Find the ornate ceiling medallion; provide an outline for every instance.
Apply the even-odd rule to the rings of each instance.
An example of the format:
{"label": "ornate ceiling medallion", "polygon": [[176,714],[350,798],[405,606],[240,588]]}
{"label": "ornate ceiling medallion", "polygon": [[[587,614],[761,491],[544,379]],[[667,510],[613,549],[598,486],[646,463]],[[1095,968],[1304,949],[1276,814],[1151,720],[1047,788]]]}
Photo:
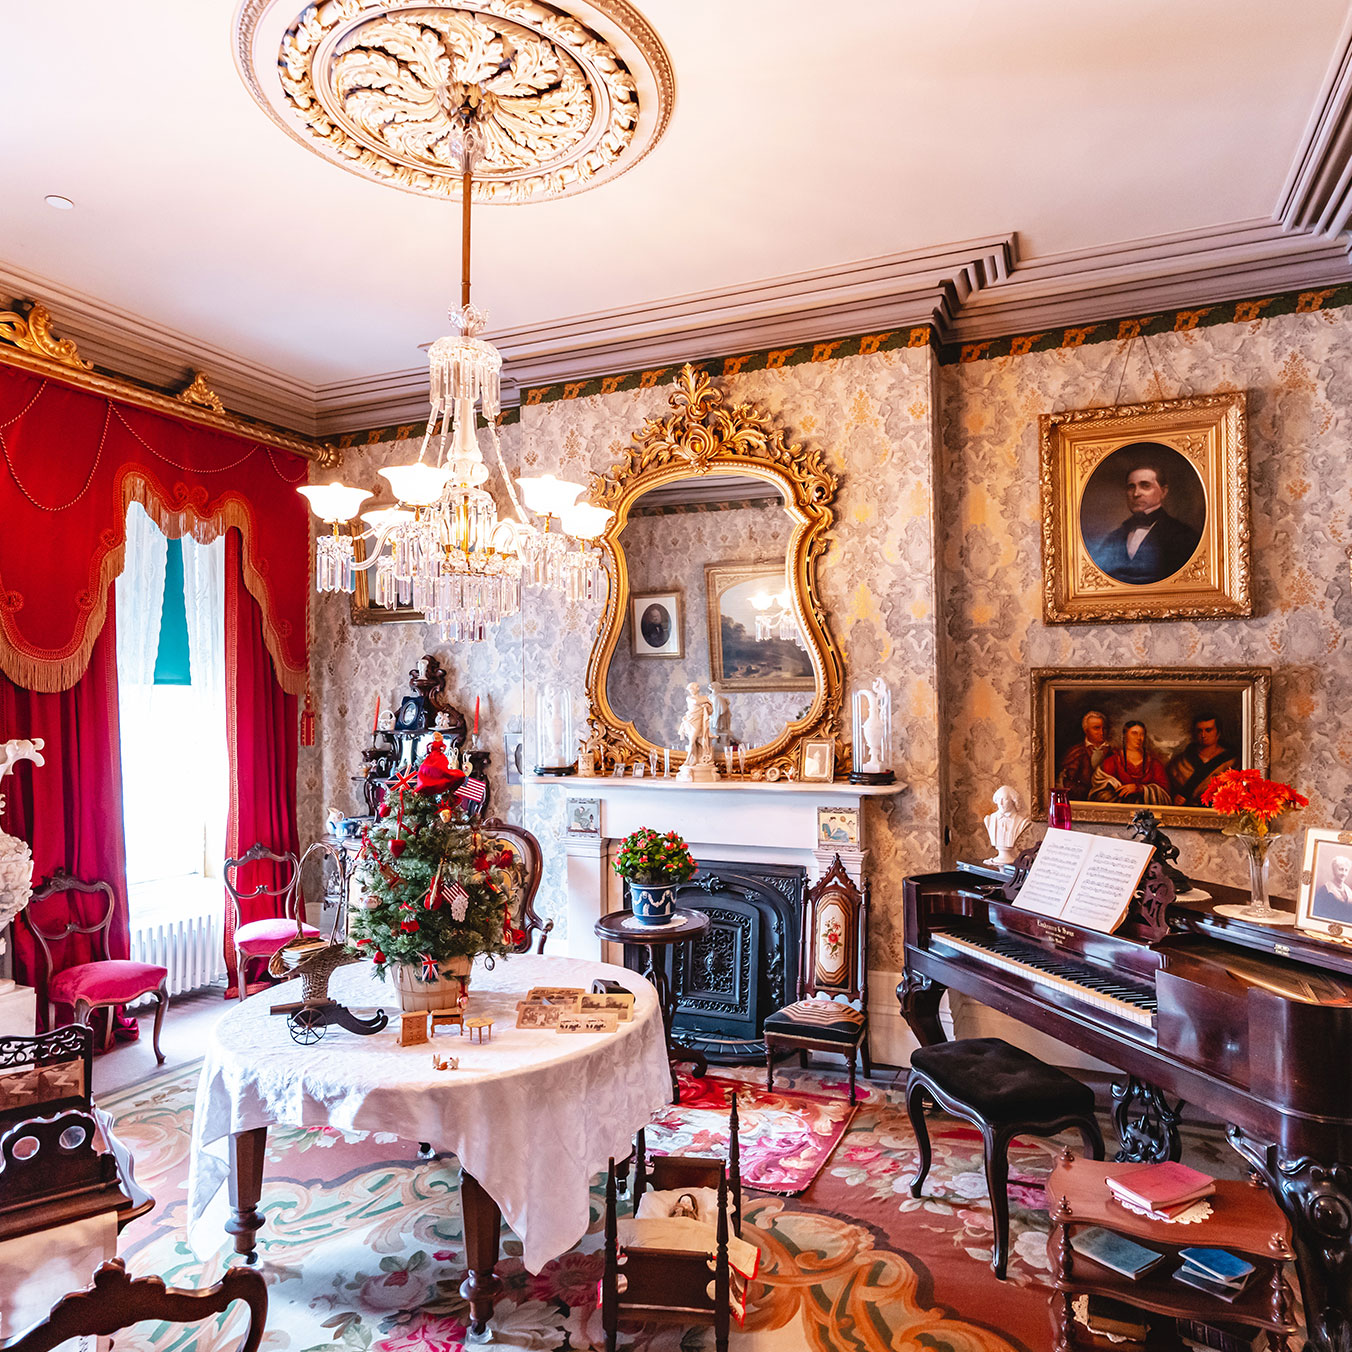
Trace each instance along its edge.
{"label": "ornate ceiling medallion", "polygon": [[477,201],[514,202],[559,197],[584,190],[631,167],[654,145],[669,120],[674,89],[669,59],[655,33],[626,0],[568,0],[568,9],[534,0],[330,0],[295,10],[295,0],[243,0],[236,19],[236,60],[246,84],[263,109],[297,141],[352,172],[412,192],[456,199],[460,188],[457,112],[467,101],[480,106],[485,145],[473,179]]}

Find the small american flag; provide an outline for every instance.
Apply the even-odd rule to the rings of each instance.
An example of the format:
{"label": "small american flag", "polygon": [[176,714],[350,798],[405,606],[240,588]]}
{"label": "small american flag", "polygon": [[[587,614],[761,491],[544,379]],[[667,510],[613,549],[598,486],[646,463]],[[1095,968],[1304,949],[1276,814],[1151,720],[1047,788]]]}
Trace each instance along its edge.
{"label": "small american flag", "polygon": [[471,776],[465,779],[455,792],[455,799],[479,803],[484,802],[487,792],[487,782],[483,779]]}

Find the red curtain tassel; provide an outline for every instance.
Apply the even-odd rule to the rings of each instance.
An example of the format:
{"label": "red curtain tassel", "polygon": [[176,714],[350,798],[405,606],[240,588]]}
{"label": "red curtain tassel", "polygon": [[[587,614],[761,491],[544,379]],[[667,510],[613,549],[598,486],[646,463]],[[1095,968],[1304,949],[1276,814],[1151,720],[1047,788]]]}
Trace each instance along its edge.
{"label": "red curtain tassel", "polygon": [[315,743],[315,714],[310,690],[307,685],[304,707],[300,719],[300,744],[305,747],[313,747]]}

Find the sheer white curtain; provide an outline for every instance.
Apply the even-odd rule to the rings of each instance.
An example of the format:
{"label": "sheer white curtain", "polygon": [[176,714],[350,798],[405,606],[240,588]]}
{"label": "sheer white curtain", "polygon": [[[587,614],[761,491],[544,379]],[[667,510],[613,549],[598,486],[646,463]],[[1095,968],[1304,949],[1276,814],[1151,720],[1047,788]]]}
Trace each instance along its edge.
{"label": "sheer white curtain", "polygon": [[127,538],[124,567],[115,584],[117,657],[121,703],[125,706],[126,695],[152,685],[160,634],[168,541],[139,502],[131,502],[126,520]]}
{"label": "sheer white curtain", "polygon": [[206,840],[205,873],[210,876],[221,877],[229,787],[226,735],[224,645],[224,539],[220,537],[205,545],[187,535],[182,540],[185,601],[194,709],[195,755],[201,781]]}

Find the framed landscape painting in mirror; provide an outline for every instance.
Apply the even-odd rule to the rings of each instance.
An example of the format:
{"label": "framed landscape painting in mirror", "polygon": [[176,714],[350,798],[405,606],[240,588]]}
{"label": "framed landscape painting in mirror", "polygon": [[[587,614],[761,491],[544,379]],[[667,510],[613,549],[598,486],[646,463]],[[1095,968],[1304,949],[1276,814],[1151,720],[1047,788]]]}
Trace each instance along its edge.
{"label": "framed landscape painting in mirror", "polygon": [[812,690],[815,684],[813,667],[792,608],[783,558],[760,563],[707,565],[705,569],[711,667],[713,680],[725,691],[767,691]]}
{"label": "framed landscape painting in mirror", "polygon": [[1088,409],[1044,415],[1039,419],[1044,584],[1043,609],[1047,623],[1251,615],[1247,447],[1244,394],[1234,392],[1136,405]]}
{"label": "framed landscape painting in mirror", "polygon": [[1051,788],[1066,790],[1076,820],[1127,823],[1137,811],[1147,807],[1166,825],[1220,829],[1226,819],[1200,801],[1209,780],[1226,769],[1255,769],[1266,775],[1268,758],[1268,705],[1272,672],[1268,668],[1226,667],[1206,669],[1134,668],[1056,668],[1032,670],[1032,716],[1035,805],[1045,813]]}

